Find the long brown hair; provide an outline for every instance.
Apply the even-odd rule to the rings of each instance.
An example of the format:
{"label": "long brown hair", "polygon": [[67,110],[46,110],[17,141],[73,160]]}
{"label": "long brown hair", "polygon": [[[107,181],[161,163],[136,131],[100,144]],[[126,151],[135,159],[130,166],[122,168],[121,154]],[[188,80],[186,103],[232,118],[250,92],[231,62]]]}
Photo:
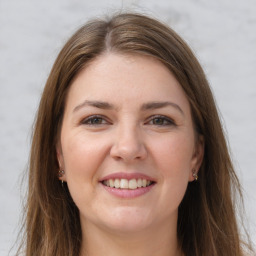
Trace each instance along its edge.
{"label": "long brown hair", "polygon": [[156,20],[140,14],[127,13],[125,14],[117,14],[106,20],[94,20],[81,27],[70,39],[65,45],[59,54],[51,71],[43,92],[35,123],[31,150],[29,172],[29,187],[27,203],[24,246],[26,255],[49,256],[75,256],[79,255],[82,234],[79,220],[79,212],[70,195],[67,186],[62,187],[57,175],[59,169],[56,156],[56,145],[59,137],[67,92],[74,77],[96,57],[107,51],[129,54],[149,55],[161,61],[173,73],[185,92],[190,103],[194,123],[197,133],[203,135],[205,140],[205,153],[203,162],[199,172],[199,182],[189,183],[185,196],[179,208],[177,233],[180,245],[185,255],[206,256],[218,256],[223,255],[242,256],[242,244],[240,240],[233,196],[234,190],[241,194],[239,182],[231,162],[224,134],[212,93],[204,73],[196,58],[187,45],[172,29]]}

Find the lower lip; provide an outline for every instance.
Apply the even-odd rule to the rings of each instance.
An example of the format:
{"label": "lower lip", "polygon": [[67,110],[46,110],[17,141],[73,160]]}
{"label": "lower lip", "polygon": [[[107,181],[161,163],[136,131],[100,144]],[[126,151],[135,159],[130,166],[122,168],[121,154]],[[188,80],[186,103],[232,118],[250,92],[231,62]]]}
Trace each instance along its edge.
{"label": "lower lip", "polygon": [[155,184],[155,183],[152,184],[146,187],[143,187],[135,189],[119,189],[106,186],[101,183],[105,190],[106,190],[111,194],[117,197],[122,198],[135,198],[143,195],[147,193],[152,189]]}

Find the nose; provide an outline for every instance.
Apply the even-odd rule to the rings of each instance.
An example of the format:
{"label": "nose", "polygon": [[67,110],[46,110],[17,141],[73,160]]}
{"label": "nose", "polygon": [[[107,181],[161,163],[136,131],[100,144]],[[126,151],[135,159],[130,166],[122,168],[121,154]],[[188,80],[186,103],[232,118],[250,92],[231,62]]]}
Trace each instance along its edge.
{"label": "nose", "polygon": [[121,160],[127,163],[130,162],[138,160],[142,160],[146,158],[147,156],[147,151],[143,138],[142,134],[140,132],[138,127],[130,127],[127,126],[123,127],[119,127],[116,132],[116,136],[114,136],[114,142],[111,149],[110,153],[111,157],[112,157],[117,160]]}

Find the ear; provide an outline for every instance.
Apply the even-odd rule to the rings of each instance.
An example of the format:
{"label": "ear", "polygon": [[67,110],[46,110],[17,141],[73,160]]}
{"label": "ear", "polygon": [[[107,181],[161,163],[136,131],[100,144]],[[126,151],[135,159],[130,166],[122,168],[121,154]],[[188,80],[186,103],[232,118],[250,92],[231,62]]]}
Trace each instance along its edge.
{"label": "ear", "polygon": [[204,158],[204,154],[205,142],[203,135],[198,135],[195,145],[195,148],[193,156],[191,162],[191,168],[189,177],[189,181],[194,181],[195,179],[196,178],[192,175],[198,174],[198,172],[200,168]]}
{"label": "ear", "polygon": [[[59,180],[61,180],[66,181],[65,172],[65,168],[63,155],[62,150],[61,144],[59,141],[56,146],[56,154],[59,166],[58,172],[57,174],[59,178]],[[61,173],[59,172],[62,171]]]}

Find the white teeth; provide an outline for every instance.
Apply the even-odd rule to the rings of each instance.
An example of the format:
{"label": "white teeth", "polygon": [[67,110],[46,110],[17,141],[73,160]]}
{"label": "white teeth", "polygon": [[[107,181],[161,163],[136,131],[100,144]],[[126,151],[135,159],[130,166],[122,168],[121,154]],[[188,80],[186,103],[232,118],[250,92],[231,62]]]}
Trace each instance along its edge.
{"label": "white teeth", "polygon": [[127,179],[114,179],[104,180],[103,183],[106,186],[114,188],[127,189],[135,189],[143,187],[146,187],[152,184],[152,182],[148,180],[139,178],[138,180],[134,179],[129,180]]}
{"label": "white teeth", "polygon": [[120,182],[120,188],[126,189],[129,188],[129,183],[127,179],[121,179]]}
{"label": "white teeth", "polygon": [[110,179],[109,182],[110,187],[114,187],[114,183],[113,179]]}
{"label": "white teeth", "polygon": [[136,179],[133,179],[129,180],[129,189],[136,189],[138,186],[137,187],[137,183]]}
{"label": "white teeth", "polygon": [[115,179],[114,184],[115,189],[116,188],[120,188],[120,183],[119,179]]}

